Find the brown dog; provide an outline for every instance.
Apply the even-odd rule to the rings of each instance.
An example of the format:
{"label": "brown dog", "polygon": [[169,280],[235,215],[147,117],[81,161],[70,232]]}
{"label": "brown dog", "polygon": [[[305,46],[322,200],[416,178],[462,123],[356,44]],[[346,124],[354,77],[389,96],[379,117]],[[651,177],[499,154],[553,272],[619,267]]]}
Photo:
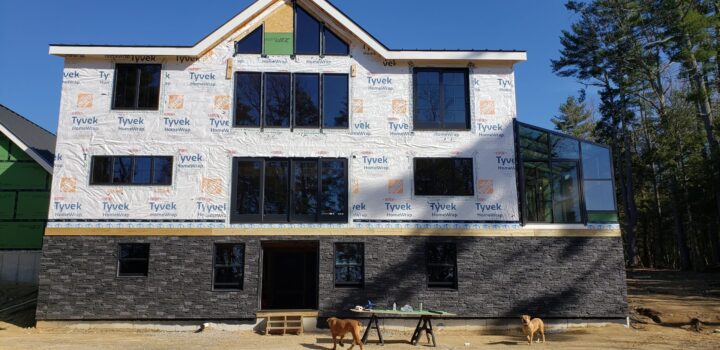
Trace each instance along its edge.
{"label": "brown dog", "polygon": [[343,339],[346,333],[350,332],[353,338],[353,342],[349,349],[353,349],[354,345],[359,345],[361,350],[363,350],[363,345],[361,341],[360,334],[360,330],[362,325],[359,321],[355,320],[347,319],[340,319],[333,317],[327,319],[327,323],[331,331],[332,336],[333,340],[333,350],[335,350],[337,345],[336,342],[336,337],[339,337],[339,342],[341,346],[344,346]]}
{"label": "brown dog", "polygon": [[542,342],[545,343],[544,326],[543,321],[539,318],[535,318],[531,319],[529,315],[523,315],[521,319],[522,319],[522,326],[523,332],[526,336],[530,346],[533,340],[535,332],[539,332],[538,337],[538,343],[540,340],[540,335],[542,335]]}

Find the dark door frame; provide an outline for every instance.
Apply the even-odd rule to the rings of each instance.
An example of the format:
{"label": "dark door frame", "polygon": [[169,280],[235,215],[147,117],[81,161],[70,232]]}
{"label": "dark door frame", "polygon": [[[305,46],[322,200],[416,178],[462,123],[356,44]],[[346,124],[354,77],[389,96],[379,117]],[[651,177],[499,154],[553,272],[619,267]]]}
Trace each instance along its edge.
{"label": "dark door frame", "polygon": [[317,272],[315,277],[316,289],[316,301],[317,309],[319,309],[320,291],[319,279],[320,275],[320,241],[311,239],[303,240],[292,240],[271,239],[261,240],[259,246],[260,252],[259,256],[258,277],[257,311],[271,311],[273,309],[267,310],[263,310],[262,307],[263,277],[265,272],[263,268],[265,256],[265,248],[275,246],[282,244],[307,244],[307,246],[313,246],[316,252],[317,264]]}

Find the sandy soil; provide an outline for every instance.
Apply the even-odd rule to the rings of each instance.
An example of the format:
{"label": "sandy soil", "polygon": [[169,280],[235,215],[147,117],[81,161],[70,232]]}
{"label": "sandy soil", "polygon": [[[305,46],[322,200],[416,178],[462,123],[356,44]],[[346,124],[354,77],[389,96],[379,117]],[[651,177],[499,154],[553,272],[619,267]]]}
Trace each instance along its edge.
{"label": "sandy soil", "polygon": [[[720,273],[693,274],[659,271],[639,270],[628,273],[628,293],[633,323],[631,329],[618,325],[580,329],[558,333],[547,334],[547,344],[533,344],[532,348],[541,349],[720,349]],[[28,318],[21,311],[13,310],[0,312],[0,335],[0,349],[204,349],[217,348],[248,349],[332,349],[332,339],[325,333],[277,336],[265,336],[250,332],[207,330],[200,333],[184,332],[167,332],[54,329],[23,328]],[[519,332],[489,334],[437,330],[438,349],[504,349],[527,345]],[[386,346],[381,347],[374,343],[366,344],[365,349],[408,349],[419,348],[407,344],[411,332],[392,332],[385,332]],[[19,300],[10,298],[7,287],[4,293],[0,293],[0,310]],[[17,292],[20,299],[31,300],[34,296],[26,290]],[[426,348],[422,342],[420,348]]]}

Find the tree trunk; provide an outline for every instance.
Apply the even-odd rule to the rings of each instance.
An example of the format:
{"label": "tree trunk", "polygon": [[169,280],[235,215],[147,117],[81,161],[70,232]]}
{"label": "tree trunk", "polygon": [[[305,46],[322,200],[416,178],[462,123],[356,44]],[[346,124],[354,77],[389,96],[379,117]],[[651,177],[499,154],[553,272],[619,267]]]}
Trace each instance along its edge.
{"label": "tree trunk", "polygon": [[673,215],[675,230],[675,243],[678,255],[679,269],[684,271],[689,269],[690,265],[689,257],[689,253],[686,242],[685,231],[683,225],[680,211],[678,210],[679,200],[677,195],[678,191],[677,185],[677,181],[673,179],[672,201],[671,208]]}

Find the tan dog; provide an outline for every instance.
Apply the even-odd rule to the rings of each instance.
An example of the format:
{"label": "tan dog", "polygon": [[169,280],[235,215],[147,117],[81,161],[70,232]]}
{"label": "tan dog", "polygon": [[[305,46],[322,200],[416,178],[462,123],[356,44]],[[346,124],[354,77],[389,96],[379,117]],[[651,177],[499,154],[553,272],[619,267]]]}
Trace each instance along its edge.
{"label": "tan dog", "polygon": [[353,338],[353,342],[349,349],[352,349],[355,345],[359,345],[361,350],[363,350],[363,345],[361,341],[360,332],[362,325],[359,321],[348,319],[340,319],[333,317],[327,319],[327,323],[331,331],[333,342],[333,350],[335,350],[337,345],[336,342],[336,337],[339,337],[339,342],[341,346],[344,346],[343,339],[346,333],[350,332]]}
{"label": "tan dog", "polygon": [[544,326],[543,321],[539,318],[535,318],[531,319],[529,315],[523,315],[521,319],[522,319],[522,326],[523,332],[526,336],[530,346],[532,343],[533,339],[536,332],[539,332],[538,337],[538,343],[540,340],[540,335],[542,335],[542,342],[545,343]]}

